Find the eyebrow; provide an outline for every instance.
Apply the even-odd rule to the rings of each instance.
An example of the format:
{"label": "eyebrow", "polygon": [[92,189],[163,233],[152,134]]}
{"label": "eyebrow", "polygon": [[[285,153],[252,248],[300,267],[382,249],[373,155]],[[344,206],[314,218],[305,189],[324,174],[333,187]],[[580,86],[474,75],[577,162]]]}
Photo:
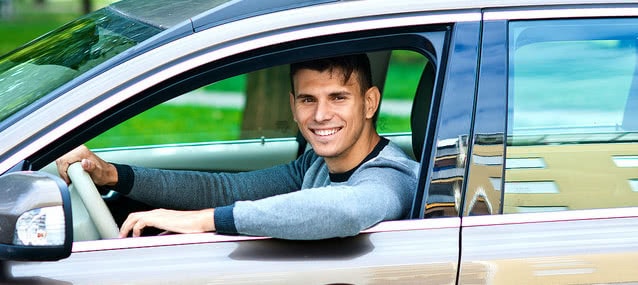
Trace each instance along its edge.
{"label": "eyebrow", "polygon": [[[345,91],[336,91],[338,92],[333,92],[328,94],[328,97],[347,96],[353,96],[353,94],[349,92]],[[318,96],[311,94],[304,93],[300,93],[295,95],[295,98],[317,98]]]}
{"label": "eyebrow", "polygon": [[315,96],[310,94],[302,93],[301,94],[297,94],[296,93],[295,98],[307,98],[311,97],[313,98],[317,96]]}
{"label": "eyebrow", "polygon": [[338,96],[342,96],[347,95],[345,96],[352,95],[352,93],[344,91],[340,91],[338,92],[333,92],[329,94],[328,95],[328,96],[333,97]]}

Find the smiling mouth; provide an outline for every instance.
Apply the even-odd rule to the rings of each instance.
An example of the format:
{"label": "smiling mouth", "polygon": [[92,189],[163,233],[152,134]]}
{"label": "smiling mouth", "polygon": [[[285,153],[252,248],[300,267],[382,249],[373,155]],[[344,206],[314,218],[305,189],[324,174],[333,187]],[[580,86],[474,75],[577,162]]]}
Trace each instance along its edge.
{"label": "smiling mouth", "polygon": [[322,136],[329,136],[334,134],[341,130],[341,128],[334,128],[332,129],[312,129],[312,131],[315,135]]}

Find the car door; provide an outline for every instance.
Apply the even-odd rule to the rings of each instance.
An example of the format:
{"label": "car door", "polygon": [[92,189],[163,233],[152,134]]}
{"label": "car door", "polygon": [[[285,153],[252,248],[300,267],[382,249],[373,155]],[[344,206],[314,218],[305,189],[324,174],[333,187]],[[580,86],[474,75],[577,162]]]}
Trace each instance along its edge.
{"label": "car door", "polygon": [[[465,171],[464,155],[467,145],[463,140],[469,137],[472,102],[477,71],[479,23],[480,14],[476,11],[452,11],[433,15],[416,13],[399,17],[381,16],[356,18],[346,17],[337,21],[292,28],[284,25],[263,34],[247,32],[246,38],[228,39],[218,46],[213,36],[236,30],[226,26],[204,31],[159,48],[151,54],[139,57],[89,81],[94,92],[104,90],[105,100],[93,105],[67,124],[75,126],[56,145],[33,156],[35,165],[49,165],[52,153],[89,139],[131,116],[190,90],[230,77],[309,58],[359,52],[411,50],[428,59],[429,68],[417,76],[424,87],[417,87],[416,93],[426,96],[409,117],[420,114],[424,120],[411,124],[412,133],[418,132],[424,146],[416,148],[423,154],[415,157],[422,162],[421,177],[410,220],[384,222],[354,237],[316,241],[290,241],[259,237],[238,237],[218,235],[214,233],[154,236],[125,239],[76,241],[70,258],[54,262],[9,262],[8,270],[16,281],[49,280],[76,284],[96,282],[137,284],[148,283],[230,283],[257,282],[265,284],[298,283],[327,284],[337,283],[398,284],[426,281],[433,284],[452,284],[456,282],[458,268],[460,219],[453,209],[459,209],[458,186]],[[168,63],[145,70],[140,69],[140,63],[157,61],[164,51],[174,55],[177,51],[168,49],[199,46],[192,54],[183,55]],[[141,75],[117,88],[93,89],[124,78],[122,70]],[[272,15],[273,19],[292,18],[305,22],[296,14],[283,12]],[[458,155],[452,172],[447,171],[447,158],[452,152]],[[161,158],[162,151],[171,152],[170,147],[140,152]],[[140,149],[133,148],[130,153],[118,156],[124,162],[133,162],[138,158],[131,154]],[[281,141],[258,138],[249,142],[258,146]],[[299,144],[292,136],[282,141],[293,143],[293,158]],[[211,147],[224,157],[224,148],[205,143],[203,147]],[[238,21],[252,27],[264,19]],[[180,168],[169,159],[162,166]],[[188,150],[196,150],[201,144],[183,146]],[[333,35],[338,27],[342,33]],[[85,86],[71,92],[81,92]]]}
{"label": "car door", "polygon": [[464,199],[459,284],[632,284],[638,282],[638,275],[631,265],[638,259],[638,194],[635,181],[638,176],[635,160],[638,149],[635,112],[637,72],[636,6],[577,6],[489,10],[485,11],[479,86],[468,183]]}

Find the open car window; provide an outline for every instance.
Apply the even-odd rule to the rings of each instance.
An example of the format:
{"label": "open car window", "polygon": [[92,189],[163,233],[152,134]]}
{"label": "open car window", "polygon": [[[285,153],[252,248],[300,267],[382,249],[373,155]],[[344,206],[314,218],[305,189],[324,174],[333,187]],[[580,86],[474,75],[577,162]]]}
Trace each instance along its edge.
{"label": "open car window", "polygon": [[[91,148],[104,148],[146,146],[263,139],[295,138],[298,130],[290,112],[289,101],[290,84],[287,64],[239,75],[216,82],[186,93],[148,110],[100,135],[86,143]],[[404,50],[394,50],[389,55],[389,61],[384,71],[383,94],[377,126],[379,133],[391,136],[411,136],[410,115],[413,99],[423,68],[428,61],[426,57],[416,52]]]}
{"label": "open car window", "polygon": [[[215,172],[237,172],[261,169],[290,162],[309,147],[298,135],[298,128],[292,117],[289,100],[290,85],[288,64],[283,64],[230,77],[187,92],[143,112],[88,141],[86,145],[107,161],[118,163],[155,168]],[[378,132],[396,143],[410,156],[414,156],[412,151],[411,128],[412,104],[420,81],[425,80],[433,84],[434,77],[422,78],[424,67],[431,61],[424,55],[413,51],[394,50],[372,53],[371,58],[375,83],[383,90],[377,125]],[[131,212],[153,209],[152,207],[121,195],[106,195],[105,199],[117,223],[122,223]],[[74,219],[76,226],[77,241],[92,240],[92,229],[84,211],[76,210]],[[159,233],[150,229],[146,234],[153,235]]]}

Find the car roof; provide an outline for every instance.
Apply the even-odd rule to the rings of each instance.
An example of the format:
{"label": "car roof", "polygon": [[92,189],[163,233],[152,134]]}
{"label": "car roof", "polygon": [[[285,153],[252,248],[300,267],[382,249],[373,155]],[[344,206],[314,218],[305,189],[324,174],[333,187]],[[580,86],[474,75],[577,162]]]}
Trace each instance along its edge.
{"label": "car roof", "polygon": [[152,1],[140,0],[123,0],[112,4],[108,7],[130,18],[164,29],[172,27],[199,14],[201,21],[205,22],[209,25],[216,25],[248,17],[255,16],[290,9],[309,6],[329,2],[335,2],[339,0],[280,0],[258,1],[230,0],[156,0]]}
{"label": "car roof", "polygon": [[471,9],[518,7],[557,5],[603,4],[622,3],[638,3],[634,0],[484,0],[480,1],[472,0],[430,0],[426,1],[418,0],[395,0],[391,1],[383,0],[271,0],[265,1],[243,0],[157,0],[153,1],[139,0],[123,0],[112,4],[108,7],[128,17],[164,29],[173,27],[178,24],[190,19],[194,31],[203,29],[248,17],[257,16],[280,11],[303,7],[328,5],[335,2],[361,2],[362,7],[373,6],[377,5],[382,7],[395,6],[404,6],[406,11],[430,11]]}

